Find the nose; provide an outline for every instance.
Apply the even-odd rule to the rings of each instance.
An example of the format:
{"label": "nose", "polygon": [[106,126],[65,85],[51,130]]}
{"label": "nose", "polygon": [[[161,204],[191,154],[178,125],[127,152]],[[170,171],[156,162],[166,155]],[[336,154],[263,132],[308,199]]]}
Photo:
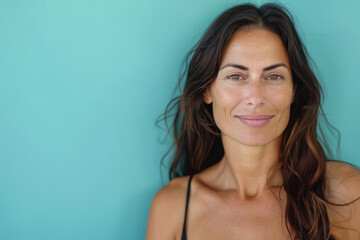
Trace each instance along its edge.
{"label": "nose", "polygon": [[247,93],[245,101],[246,105],[250,107],[257,107],[264,104],[264,87],[261,81],[250,81],[248,85],[248,88],[246,89]]}

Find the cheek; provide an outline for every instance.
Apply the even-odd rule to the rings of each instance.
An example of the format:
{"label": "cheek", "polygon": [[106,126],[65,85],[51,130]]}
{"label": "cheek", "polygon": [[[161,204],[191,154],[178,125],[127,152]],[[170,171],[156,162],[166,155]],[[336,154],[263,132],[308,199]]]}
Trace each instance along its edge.
{"label": "cheek", "polygon": [[292,86],[288,86],[288,87],[281,88],[276,90],[271,93],[271,97],[273,105],[277,110],[279,112],[285,112],[289,111],[291,104],[293,100],[293,95]]}
{"label": "cheek", "polygon": [[232,109],[234,109],[239,103],[241,94],[240,94],[238,89],[236,89],[229,87],[220,87],[222,88],[217,88],[217,90],[213,92],[213,97],[212,95],[213,103],[213,108],[214,116],[216,115],[223,114],[227,115],[231,114]]}
{"label": "cheek", "polygon": [[231,115],[233,111],[233,110],[237,105],[239,101],[238,99],[239,97],[239,93],[234,88],[223,86],[221,87],[217,86],[219,87],[213,89],[212,94],[212,101],[213,115],[215,122],[217,126],[221,131],[225,130],[226,126],[230,126],[229,124],[231,120]]}
{"label": "cheek", "polygon": [[274,98],[273,104],[276,109],[276,110],[278,113],[278,123],[280,128],[285,128],[287,125],[289,121],[290,116],[290,112],[292,101],[292,92],[283,92],[278,94],[276,98]]}

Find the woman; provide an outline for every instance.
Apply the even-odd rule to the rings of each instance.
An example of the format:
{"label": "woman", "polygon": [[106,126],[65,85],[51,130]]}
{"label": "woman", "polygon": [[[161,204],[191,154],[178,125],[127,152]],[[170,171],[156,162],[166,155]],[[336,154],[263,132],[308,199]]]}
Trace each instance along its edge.
{"label": "woman", "polygon": [[[248,3],[234,7],[224,12],[213,22],[199,42],[190,53],[191,59],[187,69],[187,75],[183,93],[175,104],[178,108],[174,119],[175,155],[170,171],[171,182],[156,194],[150,210],[147,234],[147,240],[176,239],[302,239],[310,240],[339,239],[360,239],[360,172],[346,164],[327,160],[317,135],[317,122],[321,99],[321,88],[309,65],[307,53],[286,10],[275,4],[266,4],[258,8]],[[170,104],[165,115],[166,118],[174,105]]]}

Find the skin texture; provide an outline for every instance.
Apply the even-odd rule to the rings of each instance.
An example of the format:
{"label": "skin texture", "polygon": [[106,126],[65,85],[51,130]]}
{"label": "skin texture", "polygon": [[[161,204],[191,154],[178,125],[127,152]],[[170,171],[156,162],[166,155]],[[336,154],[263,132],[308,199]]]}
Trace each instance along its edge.
{"label": "skin texture", "polygon": [[[290,107],[293,97],[293,85],[289,60],[285,49],[280,39],[277,35],[265,30],[249,30],[247,31],[239,31],[235,33],[229,45],[225,51],[223,60],[217,77],[205,94],[204,101],[208,104],[212,103],[213,107],[214,117],[216,124],[221,131],[223,140],[228,141],[234,141],[240,144],[249,146],[258,145],[265,145],[281,135],[288,123],[290,114]],[[273,116],[268,124],[262,127],[249,127],[238,118],[244,115],[266,115]],[[279,63],[283,64],[287,67],[282,66],[263,72],[263,68]],[[234,64],[247,67],[250,70],[243,70],[230,65]],[[272,44],[269,44],[269,39],[271,39]]]}
{"label": "skin texture", "polygon": [[[225,51],[218,75],[204,96],[204,103],[212,104],[215,121],[220,130],[225,152],[224,156],[220,162],[193,177],[188,214],[187,231],[188,239],[200,240],[225,239],[291,239],[285,227],[284,216],[286,194],[280,187],[282,183],[281,171],[275,166],[279,158],[279,150],[283,132],[288,123],[291,105],[295,96],[291,75],[291,71],[287,53],[279,37],[271,31],[256,29],[239,29],[231,39]],[[183,224],[188,176],[174,179],[156,194],[150,210],[146,240],[180,239]],[[332,201],[339,203],[349,202],[360,196],[360,175],[358,171],[342,163],[328,163],[328,188],[327,193]],[[360,200],[347,207],[328,206],[332,224],[339,225],[332,230],[340,239],[360,239]],[[258,127],[247,126],[238,116],[259,114],[273,116],[264,126]],[[264,68],[280,63],[284,65],[264,72]],[[226,67],[230,64],[244,65],[247,71],[236,67]],[[341,229],[345,226],[353,228],[359,232]]]}

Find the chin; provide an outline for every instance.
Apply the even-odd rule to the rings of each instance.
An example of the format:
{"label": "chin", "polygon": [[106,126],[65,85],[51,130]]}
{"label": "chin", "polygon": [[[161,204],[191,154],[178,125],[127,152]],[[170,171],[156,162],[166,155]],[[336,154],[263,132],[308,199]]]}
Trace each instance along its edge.
{"label": "chin", "polygon": [[266,145],[272,141],[241,141],[243,142],[239,142],[242,144],[248,146],[262,146]]}
{"label": "chin", "polygon": [[273,142],[276,140],[281,138],[281,134],[280,136],[271,136],[264,134],[259,134],[253,135],[255,134],[251,134],[247,135],[239,137],[236,139],[235,140],[241,144],[247,146],[264,146]]}
{"label": "chin", "polygon": [[226,132],[221,132],[222,137],[224,143],[224,141],[229,142],[235,142],[242,145],[247,146],[264,146],[268,144],[273,143],[277,140],[281,141],[282,135],[283,134],[279,134],[272,132],[265,131],[259,132],[255,132],[253,131],[249,132],[241,131],[233,132],[228,131]]}
{"label": "chin", "polygon": [[240,143],[247,146],[264,146],[271,143],[276,142],[274,141],[279,140],[281,139],[281,135],[279,136],[275,136],[271,137],[267,136],[251,136],[245,137],[247,138],[242,137],[239,142]]}

